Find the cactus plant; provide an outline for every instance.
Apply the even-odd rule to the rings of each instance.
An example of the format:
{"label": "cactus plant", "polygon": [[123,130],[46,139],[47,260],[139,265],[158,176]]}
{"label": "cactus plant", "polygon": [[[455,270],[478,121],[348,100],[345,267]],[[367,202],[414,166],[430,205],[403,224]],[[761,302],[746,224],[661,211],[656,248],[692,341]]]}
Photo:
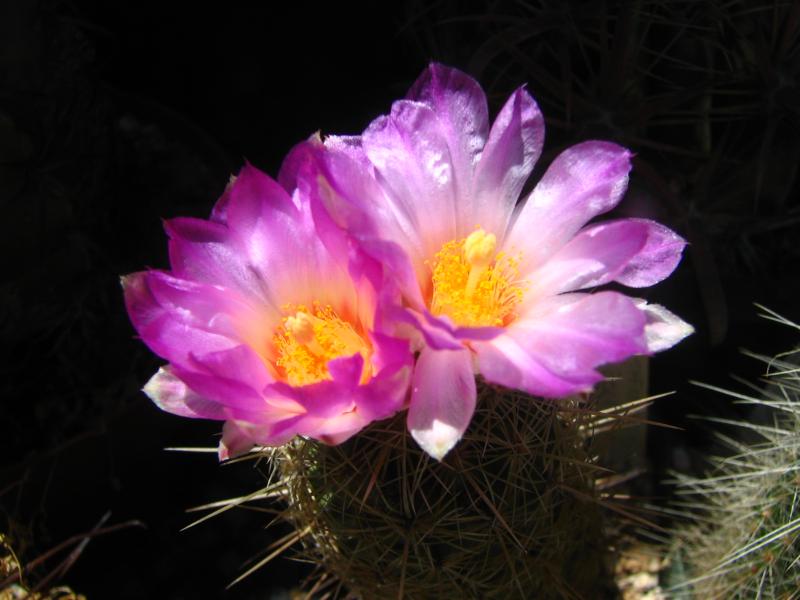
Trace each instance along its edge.
{"label": "cactus plant", "polygon": [[[715,389],[755,408],[754,414],[762,421],[724,421],[742,432],[757,436],[757,441],[742,441],[741,436],[719,435],[720,439],[733,451],[735,455],[715,460],[715,469],[706,477],[679,476],[676,482],[682,499],[677,506],[691,517],[688,524],[680,527],[673,551],[672,585],[676,595],[694,593],[697,598],[711,599],[796,598],[800,588],[800,369],[795,360],[798,350],[774,356],[751,355],[767,364],[764,389],[753,395]],[[796,329],[800,326],[766,310],[768,317]]]}
{"label": "cactus plant", "polygon": [[581,426],[589,420],[577,402],[554,403],[483,385],[475,418],[460,445],[441,463],[432,460],[407,437],[403,416],[386,423],[377,423],[363,434],[342,445],[333,447],[299,439],[276,452],[278,475],[286,487],[287,515],[299,531],[309,531],[304,546],[307,557],[322,565],[360,598],[505,598],[592,597],[603,576],[604,541],[593,482],[598,470],[587,452]]}

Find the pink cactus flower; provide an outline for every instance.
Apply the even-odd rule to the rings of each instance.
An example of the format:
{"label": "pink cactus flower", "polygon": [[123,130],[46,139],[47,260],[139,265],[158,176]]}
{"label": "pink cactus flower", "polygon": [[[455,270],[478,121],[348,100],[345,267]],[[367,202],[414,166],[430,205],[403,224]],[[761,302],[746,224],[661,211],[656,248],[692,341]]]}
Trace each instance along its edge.
{"label": "pink cactus flower", "polygon": [[406,406],[412,360],[407,341],[389,336],[381,330],[382,306],[393,297],[389,286],[374,286],[368,277],[371,258],[356,260],[337,227],[323,233],[329,244],[323,244],[298,172],[303,153],[293,153],[284,165],[279,184],[251,166],[245,166],[215,206],[210,219],[178,218],[167,221],[171,271],[152,270],[128,275],[122,279],[127,308],[135,329],[150,349],[170,363],[155,374],[143,390],[161,409],[181,416],[225,420],[219,453],[221,460],[246,451],[255,445],[281,445],[297,434],[339,444],[372,421],[388,417]]}
{"label": "pink cactus flower", "polygon": [[407,424],[414,438],[430,455],[440,460],[459,440],[473,416],[476,399],[476,372],[488,381],[543,397],[561,397],[590,390],[602,377],[597,366],[669,348],[693,331],[690,326],[662,307],[612,291],[582,291],[613,282],[636,288],[649,286],[667,277],[679,262],[685,241],[668,228],[647,219],[622,219],[586,224],[616,206],[626,190],[631,163],[631,152],[610,142],[588,141],[562,151],[530,193],[518,203],[523,188],[541,152],[544,136],[543,114],[523,87],[513,92],[490,128],[485,95],[475,80],[457,70],[434,64],[421,75],[405,99],[394,102],[390,113],[373,121],[360,137],[330,137],[316,147],[318,176],[314,197],[359,246],[383,265],[386,279],[399,284],[405,301],[391,316],[413,331],[419,355],[414,370]]}

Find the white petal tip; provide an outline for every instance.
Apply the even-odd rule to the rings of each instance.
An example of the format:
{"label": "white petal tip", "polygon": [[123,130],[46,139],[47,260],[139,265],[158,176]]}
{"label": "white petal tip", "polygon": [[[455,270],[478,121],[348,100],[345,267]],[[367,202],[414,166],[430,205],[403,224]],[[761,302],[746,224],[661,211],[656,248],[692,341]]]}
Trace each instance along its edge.
{"label": "white petal tip", "polygon": [[161,409],[169,412],[173,412],[174,404],[186,395],[186,385],[162,367],[153,375],[142,389],[145,394],[152,401]]}
{"label": "white petal tip", "polygon": [[655,304],[648,304],[642,300],[637,300],[637,306],[644,311],[647,321],[645,328],[646,343],[650,352],[658,352],[670,348],[690,335],[695,331],[693,327],[672,313],[663,306]]}
{"label": "white petal tip", "polygon": [[434,419],[429,429],[411,431],[412,436],[422,449],[428,454],[436,460],[441,461],[448,452],[454,447],[461,437],[459,430],[452,426]]}

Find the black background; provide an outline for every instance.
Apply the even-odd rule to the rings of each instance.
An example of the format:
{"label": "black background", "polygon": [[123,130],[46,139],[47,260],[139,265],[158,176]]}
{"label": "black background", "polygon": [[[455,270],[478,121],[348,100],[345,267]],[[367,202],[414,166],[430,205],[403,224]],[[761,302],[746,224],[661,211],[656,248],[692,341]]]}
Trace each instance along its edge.
{"label": "black background", "polygon": [[[5,530],[26,562],[71,536],[89,530],[110,510],[109,525],[135,519],[145,524],[92,539],[63,580],[91,598],[277,598],[299,582],[306,568],[281,558],[227,592],[223,588],[284,531],[265,513],[235,510],[180,534],[193,517],[183,512],[191,506],[255,491],[267,473],[248,464],[218,467],[214,455],[164,452],[169,446],[216,446],[219,424],[184,420],[159,412],[138,390],[160,364],[135,337],[125,314],[118,276],[147,267],[166,267],[166,244],[159,219],[182,215],[205,217],[227,181],[246,159],[274,176],[290,147],[315,132],[357,133],[398,99],[431,58],[469,69],[472,49],[484,42],[479,28],[452,29],[452,23],[475,9],[464,3],[435,3],[439,11],[429,15],[423,3],[402,5],[294,2],[276,9],[266,3],[201,5],[165,2],[107,3],[8,0],[0,6],[0,122],[3,284],[0,310],[3,460],[0,466],[0,501]],[[753,300],[797,318],[790,261],[772,247],[761,262],[770,268],[750,269],[729,258],[728,237],[692,236],[693,223],[683,212],[646,208],[717,259],[719,284],[709,292],[698,264],[709,256],[690,251],[676,274],[647,297],[665,304],[697,327],[696,335],[653,361],[652,392],[679,391],[656,407],[657,418],[686,427],[684,432],[654,433],[650,450],[654,483],[670,468],[708,449],[706,429],[686,422],[685,413],[743,414],[722,399],[688,386],[689,378],[727,386],[730,370],[754,378],[762,368],[739,357],[739,346],[773,354],[789,347],[791,333],[757,319]],[[515,86],[493,76],[492,109]],[[44,576],[65,556],[62,552],[31,574],[32,582]],[[571,136],[563,132],[550,137],[559,145]],[[633,147],[644,159],[653,156],[650,149]],[[712,296],[723,293],[724,315]],[[622,210],[636,214],[636,204]]]}

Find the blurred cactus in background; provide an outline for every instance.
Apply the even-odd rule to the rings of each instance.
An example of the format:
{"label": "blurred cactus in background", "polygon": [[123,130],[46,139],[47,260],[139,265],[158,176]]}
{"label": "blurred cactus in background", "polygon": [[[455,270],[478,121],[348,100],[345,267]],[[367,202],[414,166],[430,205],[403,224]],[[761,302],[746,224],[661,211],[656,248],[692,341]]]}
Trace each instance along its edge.
{"label": "blurred cactus in background", "polygon": [[[676,503],[679,511],[689,516],[689,524],[678,527],[671,556],[670,583],[676,598],[741,599],[763,598],[776,599],[796,598],[800,588],[800,370],[797,359],[799,350],[794,350],[773,357],[751,355],[767,365],[764,389],[753,386],[754,395],[716,389],[754,408],[752,421],[719,420],[735,427],[731,432],[717,436],[735,454],[714,460],[714,468],[708,476],[700,478],[680,476],[677,481],[679,499]],[[767,317],[799,330],[800,326],[768,312]]]}

